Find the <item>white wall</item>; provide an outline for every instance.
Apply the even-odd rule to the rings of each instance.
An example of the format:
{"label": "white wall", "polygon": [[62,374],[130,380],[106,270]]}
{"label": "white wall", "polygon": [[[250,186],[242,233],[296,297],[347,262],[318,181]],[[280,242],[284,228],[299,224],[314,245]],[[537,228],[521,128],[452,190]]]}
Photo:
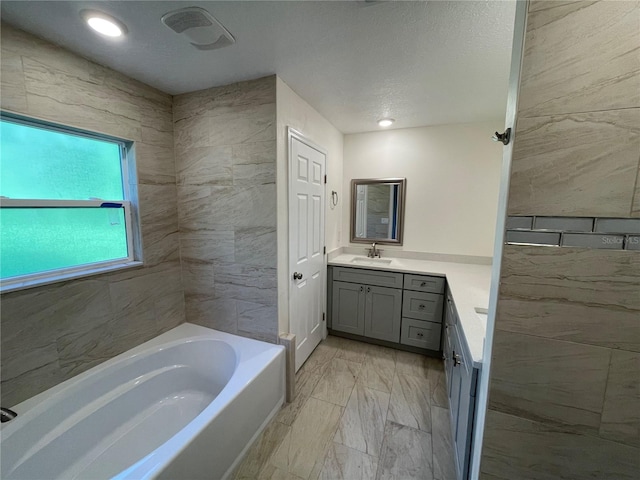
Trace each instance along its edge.
{"label": "white wall", "polygon": [[503,122],[497,120],[480,123],[411,128],[348,135],[344,136],[344,174],[342,212],[343,245],[357,246],[364,248],[363,244],[350,244],[350,183],[351,179],[398,177],[407,177],[404,243],[402,247],[381,246],[383,250],[400,249],[410,251],[464,255],[492,256],[493,248],[503,145],[491,141],[492,132],[502,129]]}
{"label": "white wall", "polygon": [[[288,166],[287,127],[292,127],[316,144],[327,151],[327,167],[328,182],[327,187],[325,233],[327,252],[338,248],[343,237],[341,230],[343,203],[342,187],[343,183],[343,143],[344,135],[339,131],[279,78],[276,81],[277,154],[277,202],[278,218],[277,223],[278,289],[278,313],[280,333],[289,333],[289,318],[288,291],[290,283],[289,277],[288,224]],[[340,204],[333,209],[329,202],[332,189],[340,193]]]}

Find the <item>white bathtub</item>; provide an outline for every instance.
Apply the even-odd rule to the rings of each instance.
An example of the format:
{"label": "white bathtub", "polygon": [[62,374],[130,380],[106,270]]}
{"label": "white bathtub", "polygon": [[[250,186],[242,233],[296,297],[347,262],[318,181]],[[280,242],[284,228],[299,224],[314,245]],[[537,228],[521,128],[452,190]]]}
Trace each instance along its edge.
{"label": "white bathtub", "polygon": [[131,479],[164,478],[176,480],[189,479],[222,479],[228,477],[246,450],[283,403],[285,388],[285,356],[283,347],[227,334],[191,324],[182,325],[14,407],[19,417],[2,425],[0,447],[1,460],[0,475],[1,479],[100,479],[104,478]]}

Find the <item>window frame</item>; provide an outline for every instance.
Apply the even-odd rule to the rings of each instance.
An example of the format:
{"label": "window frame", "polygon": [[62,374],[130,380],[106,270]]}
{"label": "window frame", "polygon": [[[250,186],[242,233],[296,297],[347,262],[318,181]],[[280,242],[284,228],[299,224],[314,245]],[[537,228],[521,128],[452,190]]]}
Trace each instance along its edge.
{"label": "window frame", "polygon": [[131,182],[130,178],[135,176],[136,171],[135,167],[134,142],[99,133],[53,123],[0,110],[0,120],[69,135],[114,143],[119,146],[123,199],[117,200],[95,198],[84,200],[58,199],[19,199],[0,197],[0,210],[14,208],[123,208],[128,257],[67,267],[0,279],[0,293],[4,293],[108,272],[122,269],[142,266],[141,231],[137,198],[137,182]]}

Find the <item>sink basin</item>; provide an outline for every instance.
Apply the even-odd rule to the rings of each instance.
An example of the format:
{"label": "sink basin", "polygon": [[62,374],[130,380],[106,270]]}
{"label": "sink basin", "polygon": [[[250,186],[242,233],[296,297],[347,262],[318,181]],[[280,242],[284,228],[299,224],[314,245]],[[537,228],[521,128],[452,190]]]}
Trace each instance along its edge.
{"label": "sink basin", "polygon": [[354,257],[350,262],[356,264],[369,265],[371,266],[375,265],[384,266],[389,266],[393,259],[372,258],[368,257]]}

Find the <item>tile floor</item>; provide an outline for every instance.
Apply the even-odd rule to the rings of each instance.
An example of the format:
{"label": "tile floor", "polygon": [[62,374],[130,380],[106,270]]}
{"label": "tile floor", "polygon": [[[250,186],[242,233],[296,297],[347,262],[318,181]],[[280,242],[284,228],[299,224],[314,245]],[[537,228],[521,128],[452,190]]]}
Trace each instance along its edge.
{"label": "tile floor", "polygon": [[235,479],[327,480],[331,479],[358,480],[388,479],[455,480],[443,362],[437,359],[331,336],[321,343],[296,375],[296,399],[291,404],[286,404],[257,440],[236,472]]}

